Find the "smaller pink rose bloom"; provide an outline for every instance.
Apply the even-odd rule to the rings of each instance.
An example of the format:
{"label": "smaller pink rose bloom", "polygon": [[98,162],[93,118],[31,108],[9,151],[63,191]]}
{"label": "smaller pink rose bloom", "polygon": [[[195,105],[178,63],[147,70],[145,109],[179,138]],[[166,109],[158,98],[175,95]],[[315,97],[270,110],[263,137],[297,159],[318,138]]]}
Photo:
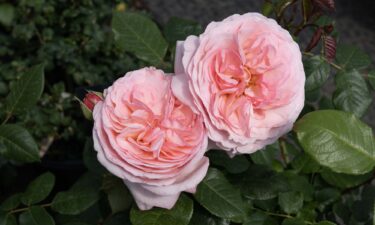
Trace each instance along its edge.
{"label": "smaller pink rose bloom", "polygon": [[171,76],[165,75],[163,71],[151,67],[129,72],[104,91],[104,100],[96,104],[94,110],[94,127],[93,131],[94,147],[98,154],[98,161],[113,174],[123,179],[133,196],[140,210],[146,210],[155,206],[169,209],[173,207],[182,191],[194,193],[197,185],[204,177],[208,168],[208,159],[204,156],[207,146],[207,137],[202,117],[195,113],[186,105],[177,100],[171,90]]}
{"label": "smaller pink rose bloom", "polygon": [[199,36],[189,36],[185,41],[177,43],[175,65],[175,74],[172,83],[172,91],[180,101],[190,106],[194,111],[203,115],[209,138],[220,147],[233,153],[252,153],[275,141],[282,135],[290,131],[296,119],[304,106],[304,89],[305,77],[300,50],[288,32],[282,28],[273,20],[256,13],[249,13],[242,15],[233,15],[220,22],[213,22],[208,25],[204,33]]}

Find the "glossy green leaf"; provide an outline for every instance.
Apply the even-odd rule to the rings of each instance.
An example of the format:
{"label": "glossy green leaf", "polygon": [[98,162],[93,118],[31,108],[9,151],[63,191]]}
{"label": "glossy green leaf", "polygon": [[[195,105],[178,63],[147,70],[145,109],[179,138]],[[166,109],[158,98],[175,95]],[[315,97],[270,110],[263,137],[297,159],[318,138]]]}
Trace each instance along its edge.
{"label": "glossy green leaf", "polygon": [[20,199],[22,194],[20,192],[9,197],[2,202],[0,206],[0,209],[4,211],[8,211],[17,208],[20,204]]}
{"label": "glossy green leaf", "polygon": [[229,172],[234,174],[243,172],[247,170],[250,164],[246,157],[243,155],[238,155],[231,158],[230,156],[223,151],[219,150],[212,150],[207,153],[207,155],[209,158],[212,165],[223,167]]}
{"label": "glossy green leaf", "polygon": [[353,175],[340,173],[336,173],[327,169],[321,173],[322,178],[328,183],[333,186],[335,186],[344,189],[354,187],[366,181],[372,177],[372,173],[371,172],[361,175]]}
{"label": "glossy green leaf", "polygon": [[307,114],[295,124],[295,130],[298,138],[305,151],[319,163],[324,166],[329,168],[335,172],[350,174],[363,174],[372,170],[375,164],[375,142],[371,128],[357,119],[354,115],[344,112],[332,110],[322,110]]}
{"label": "glossy green leaf", "polygon": [[338,45],[337,48],[336,55],[336,59],[338,64],[346,69],[362,69],[367,67],[370,65],[371,61],[370,57],[360,49],[358,47],[347,45]]}
{"label": "glossy green leaf", "polygon": [[38,65],[33,67],[29,70],[24,73],[21,77],[11,88],[10,92],[5,101],[6,113],[11,116],[14,113],[18,114],[24,112],[30,108],[35,105],[41,96],[44,88],[44,65]]}
{"label": "glossy green leaf", "polygon": [[330,67],[328,63],[320,56],[314,56],[304,61],[304,65],[306,77],[305,88],[306,91],[311,91],[316,89],[322,87],[329,77],[330,73]]}
{"label": "glossy green leaf", "polygon": [[188,225],[193,213],[193,202],[190,198],[185,195],[181,195],[179,199],[173,208],[169,210],[160,208],[155,208],[146,211],[142,211],[134,207],[131,210],[130,215],[130,219],[133,225],[167,225],[165,224],[172,225]]}
{"label": "glossy green leaf", "polygon": [[219,170],[211,168],[202,182],[198,186],[195,195],[196,200],[205,208],[210,212],[215,215],[221,218],[240,220],[244,219],[245,213],[244,203],[242,200],[239,190],[232,186],[227,180],[223,174]]}
{"label": "glossy green leaf", "polygon": [[24,194],[22,195],[21,200],[23,204],[28,205],[34,204],[38,203],[43,200],[49,195],[52,190],[54,186],[55,180],[55,178],[53,174],[49,172],[48,172],[41,175],[31,182],[28,186]]}
{"label": "glossy green leaf", "polygon": [[288,214],[295,213],[296,213],[302,208],[303,204],[303,197],[302,193],[293,191],[289,191],[291,192],[280,193],[279,195],[278,202],[282,210]]}
{"label": "glossy green leaf", "polygon": [[335,108],[345,111],[353,113],[359,118],[363,116],[372,102],[372,96],[364,79],[360,73],[356,70],[350,70],[352,71],[338,73],[335,77],[336,89],[333,95],[333,101]]}
{"label": "glossy green leaf", "polygon": [[0,212],[0,225],[17,225],[17,222],[15,216],[11,214],[5,214],[7,213],[1,214]]}
{"label": "glossy green leaf", "polygon": [[113,17],[112,24],[112,29],[114,33],[115,42],[120,48],[132,53],[140,59],[148,62],[154,65],[159,65],[163,63],[163,60],[167,50],[168,45],[157,26],[153,21],[143,15],[138,13],[128,12],[116,12]]}
{"label": "glossy green leaf", "polygon": [[9,4],[0,4],[0,24],[2,24],[8,26],[12,23],[14,16],[14,11],[15,11],[13,6]]}
{"label": "glossy green leaf", "polygon": [[250,155],[251,159],[255,164],[272,166],[273,163],[276,158],[277,154],[279,150],[278,145],[278,143],[274,143],[276,144],[269,145],[262,149],[251,154]]}
{"label": "glossy green leaf", "polygon": [[20,225],[54,225],[55,223],[53,219],[49,213],[43,208],[39,206],[34,206],[32,207],[31,207],[20,215],[19,220]]}
{"label": "glossy green leaf", "polygon": [[203,30],[202,29],[201,25],[194,21],[184,19],[175,17],[171,17],[165,26],[164,30],[164,34],[166,38],[170,43],[175,44],[176,44],[176,41],[181,41],[185,40],[187,36],[192,35],[197,35],[201,34]]}
{"label": "glossy green leaf", "polygon": [[75,215],[79,214],[87,209],[99,200],[98,190],[87,188],[82,188],[80,189],[74,189],[67,191],[58,193],[55,197],[52,202],[52,209],[57,212],[68,215]]}
{"label": "glossy green leaf", "polygon": [[4,155],[8,159],[15,160],[15,161],[28,163],[29,162],[35,162],[39,161],[39,152],[38,147],[36,143],[33,138],[28,131],[19,125],[12,124],[10,125],[4,125],[0,126],[0,155]]}

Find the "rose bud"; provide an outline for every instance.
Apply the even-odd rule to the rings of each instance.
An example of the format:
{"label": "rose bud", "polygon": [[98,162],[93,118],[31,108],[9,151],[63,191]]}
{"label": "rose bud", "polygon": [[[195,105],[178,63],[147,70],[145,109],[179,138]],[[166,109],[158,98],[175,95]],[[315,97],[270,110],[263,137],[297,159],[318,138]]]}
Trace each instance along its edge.
{"label": "rose bud", "polygon": [[176,99],[171,90],[171,76],[165,75],[163,71],[152,68],[146,68],[129,72],[124,77],[120,78],[104,91],[104,101],[100,101],[95,105],[93,114],[94,122],[93,133],[94,145],[100,163],[112,173],[122,179],[132,194],[138,206],[142,210],[150,209],[154,206],[171,209],[177,200],[182,191],[194,193],[198,184],[204,178],[208,168],[208,159],[204,156],[208,140],[202,117],[194,112],[186,105]]}
{"label": "rose bud", "polygon": [[102,94],[98,92],[89,91],[85,96],[83,100],[81,101],[79,100],[81,107],[81,109],[86,119],[92,119],[92,112],[94,108],[95,105],[99,102],[103,100]]}
{"label": "rose bud", "polygon": [[249,13],[242,15],[233,15],[219,22],[213,22],[208,25],[204,33],[199,36],[190,36],[184,41],[178,42],[176,48],[175,70],[176,76],[173,77],[172,86],[174,95],[183,103],[188,105],[197,113],[201,113],[208,131],[208,137],[221,148],[232,154],[239,153],[252,153],[274,142],[281,136],[290,131],[304,105],[304,90],[305,76],[300,49],[289,33],[277,24],[275,20],[267,18],[257,13]]}

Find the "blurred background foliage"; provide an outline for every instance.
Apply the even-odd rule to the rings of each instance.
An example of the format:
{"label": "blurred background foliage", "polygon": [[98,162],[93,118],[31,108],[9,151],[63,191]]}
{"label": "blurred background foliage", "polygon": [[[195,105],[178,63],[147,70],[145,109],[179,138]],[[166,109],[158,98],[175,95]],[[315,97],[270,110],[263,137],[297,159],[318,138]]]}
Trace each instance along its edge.
{"label": "blurred background foliage", "polygon": [[138,67],[135,58],[117,49],[114,45],[110,24],[113,10],[123,10],[127,7],[132,6],[132,2],[96,0],[84,0],[80,1],[70,0],[21,0],[19,1],[0,1],[0,112],[4,113],[2,102],[13,84],[27,68],[37,64],[43,63],[45,67],[45,87],[43,95],[36,106],[32,108],[26,113],[17,118],[17,122],[27,128],[45,151],[49,150],[47,156],[58,157],[60,153],[67,157],[77,158],[77,154],[81,154],[85,138],[90,132],[90,125],[84,122],[79,107],[74,98],[78,87],[88,88],[94,85],[104,85],[127,71],[132,70]]}

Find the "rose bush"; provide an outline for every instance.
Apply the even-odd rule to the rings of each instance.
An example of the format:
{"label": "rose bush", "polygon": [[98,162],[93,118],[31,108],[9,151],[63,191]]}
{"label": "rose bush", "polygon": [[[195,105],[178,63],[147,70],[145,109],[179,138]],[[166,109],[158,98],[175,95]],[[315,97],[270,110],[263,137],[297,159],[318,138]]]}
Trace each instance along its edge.
{"label": "rose bush", "polygon": [[139,208],[145,210],[155,206],[172,209],[182,191],[194,193],[197,185],[205,176],[208,168],[208,159],[204,156],[207,146],[207,138],[202,119],[200,115],[196,114],[188,107],[175,98],[171,90],[171,75],[165,75],[163,71],[151,67],[129,72],[104,91],[104,100],[96,104],[93,112],[94,124],[93,135],[95,148],[98,153],[98,159],[110,172],[124,180],[132,194]]}
{"label": "rose bush", "polygon": [[[265,0],[261,15],[254,13],[231,16],[219,22],[212,22],[204,31],[197,22],[173,17],[165,24],[153,22],[141,1],[116,0],[114,6],[89,0],[67,5],[54,0],[6,1],[0,2],[0,40],[7,40],[0,48],[5,77],[0,77],[0,95],[4,96],[0,109],[0,225],[150,225],[198,225],[203,224],[242,225],[374,225],[374,196],[375,138],[365,113],[372,102],[375,85],[375,72],[369,56],[356,47],[344,45],[338,41],[335,23],[330,17],[335,7],[335,0]],[[69,106],[66,92],[76,95],[86,118],[95,121],[76,121],[81,129],[64,119],[64,127],[58,121],[65,115],[81,116],[78,104]],[[70,144],[50,145],[52,138],[42,136],[52,132],[58,134],[71,133],[63,138]],[[108,12],[113,12],[112,23],[113,36],[105,34],[111,31],[106,25]],[[60,149],[64,160],[51,162],[55,148]],[[79,87],[74,94],[75,82],[84,82],[91,86]],[[59,111],[49,112],[51,100]],[[28,57],[35,49],[39,48],[37,57]],[[34,62],[48,62],[27,69]],[[45,110],[42,117],[32,109]],[[217,145],[206,144],[209,136]],[[336,84],[326,87],[328,78]],[[303,111],[294,123],[303,105]]]}
{"label": "rose bush", "polygon": [[185,41],[176,43],[175,75],[172,85],[174,93],[181,101],[203,115],[210,139],[217,143],[219,147],[237,153],[252,153],[275,141],[282,135],[291,130],[293,125],[304,105],[304,86],[305,78],[300,49],[287,31],[282,28],[273,20],[256,13],[249,13],[242,15],[233,15],[219,22],[211,22],[200,36],[189,36]]}

